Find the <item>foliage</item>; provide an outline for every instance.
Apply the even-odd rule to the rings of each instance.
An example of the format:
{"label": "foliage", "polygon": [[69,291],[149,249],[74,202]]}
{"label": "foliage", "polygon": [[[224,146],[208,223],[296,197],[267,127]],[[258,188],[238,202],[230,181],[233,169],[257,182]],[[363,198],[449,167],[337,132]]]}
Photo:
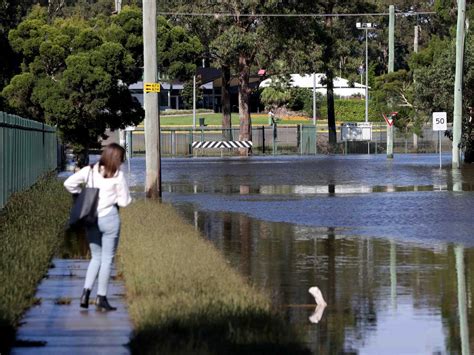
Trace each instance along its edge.
{"label": "foliage", "polygon": [[383,75],[376,78],[373,97],[379,116],[383,114],[388,115],[393,112],[398,112],[394,121],[394,125],[398,128],[406,130],[408,126],[417,128],[418,125],[413,126],[415,116],[414,95],[412,78],[410,73],[405,70],[401,70]]}
{"label": "foliage", "polygon": [[[181,93],[181,97],[183,98],[183,102],[185,107],[185,109],[192,109],[193,101],[193,80],[189,80],[184,83],[183,89]],[[196,85],[196,99],[197,103],[198,103],[203,100],[203,88],[202,90],[201,85],[197,80]]]}
{"label": "foliage", "polygon": [[[419,64],[414,71],[414,77],[416,97],[417,102],[422,110],[428,115],[434,111],[451,111],[453,106],[454,96],[455,54],[455,40],[440,42],[436,38],[433,42],[434,50],[431,46],[426,49],[426,53],[427,60]],[[468,33],[465,44],[463,86],[463,111],[470,107],[474,107],[474,71],[473,67],[474,61],[474,37]],[[452,121],[452,116],[447,118]]]}
{"label": "foliage", "polygon": [[1,212],[0,219],[0,286],[0,353],[8,353],[7,349],[14,340],[14,331],[22,314],[34,301],[35,291],[38,283],[45,273],[51,258],[61,240],[60,234],[63,230],[68,214],[71,200],[69,195],[55,175],[51,175],[42,179],[30,189],[11,196],[7,204]]}
{"label": "foliage", "polygon": [[275,109],[288,106],[289,102],[291,98],[290,87],[290,77],[283,75],[276,75],[271,78],[271,85],[263,89],[261,93],[260,98],[261,102],[269,109]]}
{"label": "foliage", "polygon": [[[311,89],[301,88],[289,88],[283,89],[283,86],[276,85],[275,87],[271,86],[264,89],[261,95],[261,100],[266,104],[272,104],[273,109],[284,107],[292,111],[301,111],[308,117],[312,117],[313,113],[313,95]],[[364,121],[365,117],[365,101],[357,98],[336,98],[334,102],[335,115],[336,121]],[[323,99],[321,94],[317,92],[317,115],[318,119],[327,117],[327,101]],[[369,102],[369,121],[383,121],[381,113],[386,111],[377,112],[375,99]]]}
{"label": "foliage", "polygon": [[[124,275],[130,315],[135,326],[131,347],[133,352],[145,354],[164,353],[178,353],[221,354],[228,353],[295,354],[308,353],[295,333],[284,319],[273,311],[268,297],[251,286],[234,270],[227,263],[217,250],[210,244],[170,206],[151,201],[138,201],[122,211],[122,226],[121,245],[119,249],[119,267]],[[137,234],[140,240],[137,244]]]}
{"label": "foliage", "polygon": [[[0,0],[0,82],[0,91],[7,84],[10,79],[19,69],[19,59],[17,55],[12,49],[8,40],[8,34],[11,29],[16,27],[31,6],[33,2],[32,0]],[[7,111],[8,107],[7,103],[0,97],[0,111]]]}
{"label": "foliage", "polygon": [[[106,128],[116,129],[140,122],[143,118],[143,111],[138,101],[131,96],[127,86],[137,80],[136,63],[130,53],[121,42],[126,42],[128,36],[124,30],[118,31],[115,23],[106,21],[98,24],[98,32],[89,21],[73,18],[64,19],[58,18],[49,25],[44,9],[38,8],[31,15],[10,32],[9,39],[12,47],[23,56],[22,73],[14,77],[1,93],[15,109],[33,119],[56,125],[65,141],[86,148],[104,134]],[[108,38],[104,35],[107,26],[112,26],[112,30],[121,34],[113,38]]]}
{"label": "foliage", "polygon": [[197,36],[189,35],[185,28],[178,25],[174,26],[167,20],[163,16],[158,16],[157,39],[158,37],[157,47],[160,72],[167,75],[171,78],[183,81],[188,80],[195,74],[196,68],[196,64],[202,53],[203,47]]}

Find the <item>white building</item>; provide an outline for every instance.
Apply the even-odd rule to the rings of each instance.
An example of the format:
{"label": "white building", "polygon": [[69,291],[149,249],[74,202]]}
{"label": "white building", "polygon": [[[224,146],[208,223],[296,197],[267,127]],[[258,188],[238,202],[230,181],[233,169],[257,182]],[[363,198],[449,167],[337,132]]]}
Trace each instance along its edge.
{"label": "white building", "polygon": [[[359,83],[355,83],[351,87],[348,80],[339,77],[335,77],[333,81],[334,85],[334,95],[341,97],[349,97],[358,95],[359,96],[365,97],[365,86]],[[311,74],[302,75],[298,74],[291,74],[290,86],[295,87],[313,89],[313,75]],[[327,94],[327,90],[326,85],[321,84],[325,78],[325,74],[317,73],[316,76],[316,91],[321,94],[325,96]],[[259,86],[263,88],[271,85],[272,80],[270,77],[269,79],[263,80]]]}

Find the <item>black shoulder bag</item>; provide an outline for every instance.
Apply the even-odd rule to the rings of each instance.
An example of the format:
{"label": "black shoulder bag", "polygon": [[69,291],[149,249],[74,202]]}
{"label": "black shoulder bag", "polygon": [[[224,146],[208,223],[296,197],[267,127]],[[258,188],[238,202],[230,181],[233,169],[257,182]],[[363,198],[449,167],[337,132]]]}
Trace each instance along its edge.
{"label": "black shoulder bag", "polygon": [[[71,210],[69,222],[70,226],[87,225],[92,225],[97,223],[97,210],[99,194],[99,188],[94,188],[93,173],[93,165],[91,165],[90,170],[88,174],[86,182],[83,187],[81,192],[78,196],[74,202]],[[92,187],[87,187],[87,182],[89,181],[89,177],[92,172]]]}

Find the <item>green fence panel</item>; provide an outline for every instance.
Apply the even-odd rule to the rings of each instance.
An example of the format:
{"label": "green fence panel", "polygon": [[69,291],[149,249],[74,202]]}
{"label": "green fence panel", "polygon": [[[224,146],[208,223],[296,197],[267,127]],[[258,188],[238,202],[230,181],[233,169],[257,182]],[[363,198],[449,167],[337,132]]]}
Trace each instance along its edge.
{"label": "green fence panel", "polygon": [[57,168],[57,136],[55,128],[36,121],[28,120],[15,115],[11,115],[4,112],[0,112],[0,208],[3,208],[11,194],[26,189],[35,183],[40,176]]}
{"label": "green fence panel", "polygon": [[300,154],[304,155],[315,154],[317,153],[316,146],[317,131],[317,127],[313,125],[314,126],[307,126],[301,125],[300,134]]}

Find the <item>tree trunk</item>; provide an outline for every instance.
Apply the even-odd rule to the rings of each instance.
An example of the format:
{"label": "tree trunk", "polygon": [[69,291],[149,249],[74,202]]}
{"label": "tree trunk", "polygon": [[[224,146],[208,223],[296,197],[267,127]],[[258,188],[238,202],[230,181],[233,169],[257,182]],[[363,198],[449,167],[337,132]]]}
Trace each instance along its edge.
{"label": "tree trunk", "polygon": [[76,156],[77,166],[80,170],[81,169],[86,166],[89,165],[89,144],[85,144],[80,150],[76,152]]}
{"label": "tree trunk", "polygon": [[[333,50],[334,44],[334,40],[332,37],[332,27],[333,21],[332,17],[326,17],[325,22],[325,26],[329,34],[325,47],[324,52],[324,57],[326,58],[325,67],[327,94],[328,129],[328,150],[330,153],[335,152],[336,145],[337,141],[336,134],[335,118],[334,99],[334,85],[333,81],[334,75],[332,67],[332,64],[334,60],[334,54]],[[325,12],[332,13],[333,11],[333,3],[329,2]]]}
{"label": "tree trunk", "polygon": [[336,134],[336,130],[334,100],[334,95],[333,72],[329,68],[326,72],[327,84],[327,102],[328,122],[329,140],[328,138],[329,144],[329,151],[334,152],[336,147],[337,139]]}
{"label": "tree trunk", "polygon": [[[239,94],[239,113],[240,123],[239,140],[250,141],[252,140],[251,122],[250,109],[250,90],[249,86],[250,76],[250,67],[245,56],[241,55],[239,57],[239,88],[238,86]],[[250,155],[251,150],[247,148],[241,148],[240,151],[240,155]]]}
{"label": "tree trunk", "polygon": [[232,140],[232,134],[231,127],[232,129],[231,114],[231,108],[230,91],[229,93],[230,85],[230,79],[231,81],[230,72],[230,67],[224,66],[222,69],[222,77],[221,75],[222,83],[222,111],[223,115],[222,118],[223,138],[226,140]]}

